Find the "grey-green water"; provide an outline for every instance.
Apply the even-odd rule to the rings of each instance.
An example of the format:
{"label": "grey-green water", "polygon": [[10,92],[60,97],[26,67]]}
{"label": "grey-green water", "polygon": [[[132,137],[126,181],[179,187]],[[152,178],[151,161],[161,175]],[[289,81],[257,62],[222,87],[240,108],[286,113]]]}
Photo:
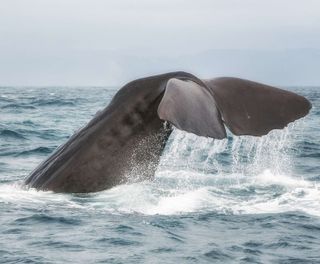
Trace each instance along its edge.
{"label": "grey-green water", "polygon": [[84,195],[58,194],[23,189],[20,184],[22,180],[59,145],[66,141],[71,134],[87,122],[100,109],[108,104],[116,89],[91,87],[83,88],[61,87],[0,87],[0,263],[320,263],[320,124],[320,91],[317,87],[290,88],[307,97],[314,104],[311,113],[305,118],[280,131],[274,131],[263,138],[247,137],[234,137],[230,134],[228,139],[221,141],[203,138],[175,130],[169,141],[154,181],[124,185],[99,193]]}

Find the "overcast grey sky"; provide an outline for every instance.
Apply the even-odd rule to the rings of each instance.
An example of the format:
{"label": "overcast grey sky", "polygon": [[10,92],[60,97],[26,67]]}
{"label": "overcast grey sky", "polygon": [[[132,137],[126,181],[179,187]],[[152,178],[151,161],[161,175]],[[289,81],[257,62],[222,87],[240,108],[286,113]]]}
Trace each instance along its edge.
{"label": "overcast grey sky", "polygon": [[206,78],[221,75],[234,75],[282,85],[320,84],[320,0],[314,0],[174,0],[20,0],[0,0],[0,85],[119,85],[133,78],[171,70],[188,70]]}

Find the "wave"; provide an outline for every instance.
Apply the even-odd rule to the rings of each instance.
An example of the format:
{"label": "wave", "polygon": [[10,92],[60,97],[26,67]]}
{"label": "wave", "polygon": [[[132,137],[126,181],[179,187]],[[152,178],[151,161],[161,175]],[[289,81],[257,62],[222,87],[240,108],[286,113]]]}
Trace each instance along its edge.
{"label": "wave", "polygon": [[38,106],[74,106],[75,104],[75,102],[71,100],[61,99],[54,99],[48,98],[50,99],[37,99],[32,101],[32,104]]}
{"label": "wave", "polygon": [[22,140],[21,139],[25,140],[27,138],[23,136],[23,134],[17,132],[9,129],[4,129],[0,131],[0,137],[7,138],[18,139]]}
{"label": "wave", "polygon": [[52,152],[54,149],[55,148],[42,147],[38,147],[30,150],[26,150],[21,152],[15,155],[17,156],[21,156],[36,155],[46,155],[52,153]]}
{"label": "wave", "polygon": [[[35,137],[47,140],[51,140],[54,141],[64,139],[69,137],[68,135],[64,134],[59,130],[53,129],[42,129],[38,127],[39,126],[32,122],[27,122],[23,124],[29,128],[25,129],[27,128],[6,129],[0,129],[0,138],[2,138],[9,139],[7,138],[25,140],[32,138],[30,137]],[[9,124],[11,128],[17,124]]]}
{"label": "wave", "polygon": [[36,107],[32,105],[28,104],[24,104],[12,103],[13,104],[8,104],[1,107],[3,109],[26,109],[24,110],[31,109],[36,109]]}
{"label": "wave", "polygon": [[[37,128],[33,129],[16,129],[17,133],[24,134],[22,135],[34,136],[43,139],[54,140],[64,138],[66,138],[66,135],[60,135],[63,134],[59,131],[54,129],[42,129]],[[29,124],[28,126],[33,127],[37,126],[34,124]]]}

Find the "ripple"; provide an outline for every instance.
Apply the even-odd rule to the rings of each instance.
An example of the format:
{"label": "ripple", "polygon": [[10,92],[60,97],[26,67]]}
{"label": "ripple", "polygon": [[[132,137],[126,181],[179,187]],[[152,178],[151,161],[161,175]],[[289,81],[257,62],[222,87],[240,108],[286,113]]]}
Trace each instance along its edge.
{"label": "ripple", "polygon": [[38,155],[46,155],[52,153],[52,152],[54,149],[55,148],[41,147],[37,147],[37,148],[29,150],[23,151],[17,154],[16,156],[21,156]]}
{"label": "ripple", "polygon": [[6,138],[7,139],[9,138],[14,139],[25,140],[26,138],[21,134],[12,130],[6,129],[5,129],[0,132],[0,137]]}
{"label": "ripple", "polygon": [[162,247],[155,249],[151,250],[152,253],[170,253],[175,251],[175,249],[167,247]]}
{"label": "ripple", "polygon": [[106,242],[110,244],[110,245],[119,246],[135,246],[140,245],[140,242],[136,241],[130,240],[119,238],[102,238],[95,241],[99,242],[98,243],[102,242],[104,243]]}
{"label": "ripple", "polygon": [[34,110],[32,109],[36,109],[36,107],[32,105],[26,104],[21,104],[11,103],[13,104],[8,104],[1,107],[3,109],[20,109],[25,110],[30,109]]}
{"label": "ripple", "polygon": [[82,222],[78,219],[77,219],[62,217],[50,216],[43,214],[33,214],[33,215],[16,219],[15,222],[23,225],[33,223],[35,222],[47,224],[45,223],[57,223],[67,225],[78,225]]}
{"label": "ripple", "polygon": [[229,255],[218,249],[212,249],[214,250],[209,250],[211,251],[205,253],[204,256],[212,260],[221,261],[230,261],[232,258],[233,257]]}
{"label": "ripple", "polygon": [[75,104],[74,102],[70,100],[58,99],[39,99],[32,101],[32,105],[33,104],[37,106],[75,106]]}

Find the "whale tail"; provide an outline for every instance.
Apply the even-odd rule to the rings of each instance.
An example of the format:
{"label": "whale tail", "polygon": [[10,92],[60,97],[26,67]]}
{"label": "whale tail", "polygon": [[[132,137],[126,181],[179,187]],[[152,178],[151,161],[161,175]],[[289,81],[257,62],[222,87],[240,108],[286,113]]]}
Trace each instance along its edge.
{"label": "whale tail", "polygon": [[310,102],[304,97],[289,91],[250,81],[237,78],[223,77],[195,83],[193,80],[181,80],[173,78],[168,81],[163,98],[158,107],[158,114],[160,119],[169,121],[178,128],[198,135],[219,139],[226,138],[224,123],[234,135],[248,135],[259,136],[266,135],[270,130],[284,128],[289,123],[305,116],[311,108]]}

